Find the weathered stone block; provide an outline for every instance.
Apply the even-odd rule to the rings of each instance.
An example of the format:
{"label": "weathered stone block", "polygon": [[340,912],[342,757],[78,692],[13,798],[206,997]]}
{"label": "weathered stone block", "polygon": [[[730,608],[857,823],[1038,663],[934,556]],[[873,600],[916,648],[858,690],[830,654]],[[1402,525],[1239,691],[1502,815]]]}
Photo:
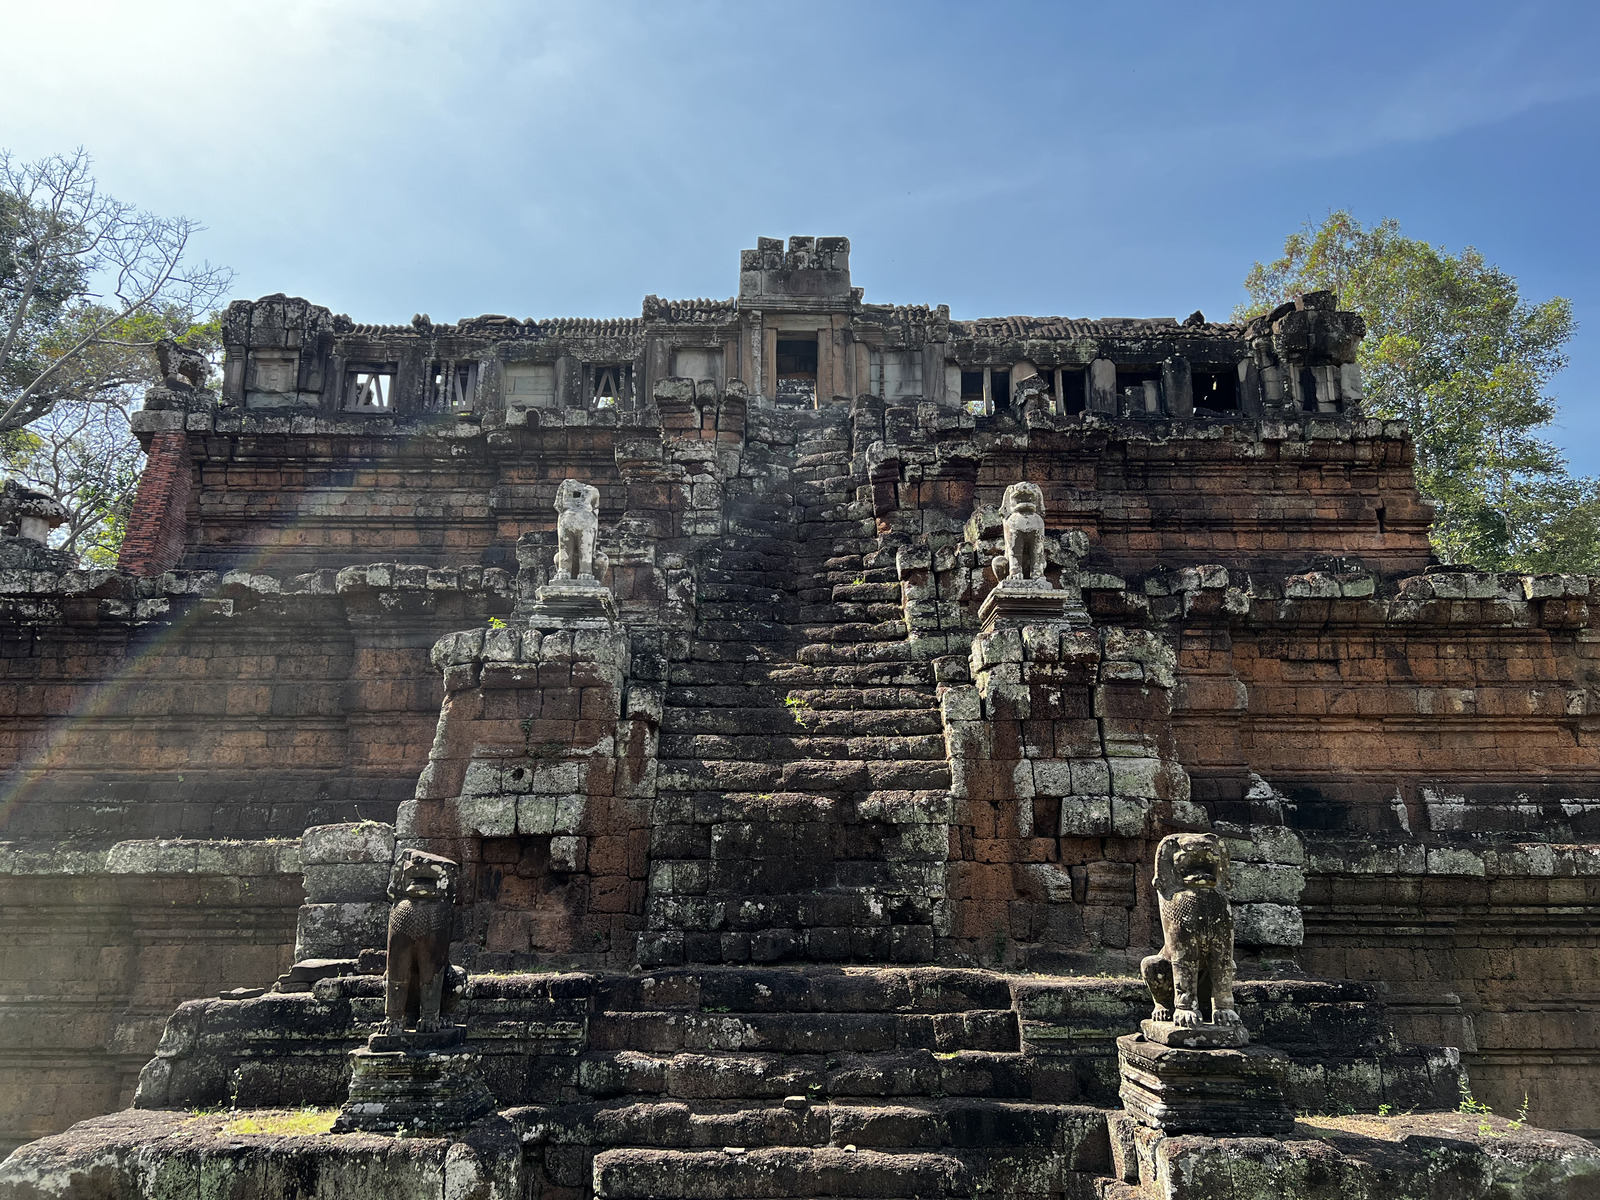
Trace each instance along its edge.
{"label": "weathered stone block", "polygon": [[462,832],[470,836],[497,837],[511,836],[518,831],[518,798],[514,796],[492,795],[463,795],[458,802],[457,809]]}
{"label": "weathered stone block", "polygon": [[1301,945],[1304,940],[1304,926],[1300,908],[1286,904],[1270,903],[1244,903],[1233,906],[1236,942],[1242,945],[1291,947]]}
{"label": "weathered stone block", "polygon": [[379,863],[387,865],[393,858],[395,835],[393,826],[373,821],[311,826],[301,837],[301,859],[307,866],[346,863]]}
{"label": "weathered stone block", "polygon": [[390,869],[387,863],[348,863],[340,864],[308,865],[303,869],[307,903],[384,902],[386,898]]}
{"label": "weathered stone block", "polygon": [[386,941],[389,906],[386,901],[381,903],[325,903],[304,905],[300,908],[296,934],[295,956],[297,961],[315,958],[349,958],[365,948],[383,946]]}

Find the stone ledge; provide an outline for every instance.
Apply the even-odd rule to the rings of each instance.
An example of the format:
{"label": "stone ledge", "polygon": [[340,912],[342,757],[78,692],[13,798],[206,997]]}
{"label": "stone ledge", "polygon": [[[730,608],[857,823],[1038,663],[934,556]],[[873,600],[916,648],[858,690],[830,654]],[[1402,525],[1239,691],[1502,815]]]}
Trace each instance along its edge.
{"label": "stone ledge", "polygon": [[[352,1200],[452,1196],[510,1200],[526,1194],[523,1160],[516,1128],[494,1115],[453,1136],[404,1138],[370,1134],[250,1133],[239,1129],[281,1127],[298,1115],[276,1110],[198,1114],[130,1110],[78,1123],[65,1132],[27,1145],[0,1165],[0,1199],[37,1200],[83,1196],[85,1187],[102,1200],[131,1200],[176,1194],[237,1195],[242,1184],[248,1193],[263,1196],[340,1196]],[[307,1179],[316,1180],[312,1194],[304,1191]]]}
{"label": "stone ledge", "polygon": [[1149,1200],[1276,1200],[1338,1200],[1358,1196],[1448,1196],[1455,1200],[1482,1200],[1514,1196],[1524,1200],[1563,1200],[1600,1195],[1600,1148],[1577,1136],[1521,1126],[1497,1117],[1444,1113],[1393,1117],[1310,1117],[1298,1119],[1293,1133],[1279,1138],[1137,1135],[1137,1164],[1127,1161],[1127,1144],[1112,1138],[1119,1174],[1125,1181],[1142,1180]]}
{"label": "stone ledge", "polygon": [[107,849],[86,850],[21,843],[0,843],[0,875],[196,875],[246,877],[302,874],[299,839],[269,839],[252,841],[183,839],[125,840]]}

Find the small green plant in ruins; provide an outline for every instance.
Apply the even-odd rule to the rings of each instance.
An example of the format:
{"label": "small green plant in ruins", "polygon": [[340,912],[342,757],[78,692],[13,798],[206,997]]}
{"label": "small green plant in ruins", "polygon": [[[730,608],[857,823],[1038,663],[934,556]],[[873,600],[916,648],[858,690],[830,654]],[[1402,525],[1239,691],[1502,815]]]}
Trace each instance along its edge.
{"label": "small green plant in ruins", "polygon": [[807,727],[809,721],[816,713],[803,698],[792,695],[787,695],[784,700],[785,707],[789,709],[797,723],[803,728]]}
{"label": "small green plant in ruins", "polygon": [[1475,1099],[1469,1087],[1461,1086],[1461,1099],[1457,1111],[1463,1115],[1479,1117],[1478,1131],[1481,1136],[1490,1137],[1498,1136],[1492,1125],[1485,1118],[1494,1114],[1491,1106]]}
{"label": "small green plant in ruins", "polygon": [[501,618],[495,617],[490,617],[488,623],[488,627],[492,630],[499,630],[507,628],[507,622]]}

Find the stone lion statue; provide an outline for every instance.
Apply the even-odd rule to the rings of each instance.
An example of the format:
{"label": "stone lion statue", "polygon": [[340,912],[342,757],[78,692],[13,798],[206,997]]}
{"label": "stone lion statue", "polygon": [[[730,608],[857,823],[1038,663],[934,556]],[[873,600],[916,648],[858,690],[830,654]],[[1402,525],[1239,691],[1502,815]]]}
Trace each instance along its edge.
{"label": "stone lion statue", "polygon": [[155,354],[164,385],[198,390],[203,386],[209,371],[209,364],[202,352],[182,345],[172,338],[162,338],[156,343]]}
{"label": "stone lion statue", "polygon": [[992,566],[998,580],[1029,581],[1043,578],[1046,562],[1046,532],[1043,514],[1044,498],[1039,486],[1028,481],[1009,485],[1004,494],[1001,507],[1005,553],[994,558]]}
{"label": "stone lion statue", "polygon": [[568,478],[558,488],[555,503],[557,514],[557,550],[554,561],[556,580],[573,579],[594,582],[606,569],[607,557],[595,547],[599,524],[599,492],[596,487]]}
{"label": "stone lion statue", "polygon": [[452,860],[413,849],[401,850],[392,868],[389,893],[392,904],[388,931],[385,1012],[385,1033],[401,1034],[410,1026],[420,1033],[436,1033],[442,1028],[442,1013],[453,1005],[447,1003],[446,984],[452,982],[449,951],[454,911],[454,894],[460,867]]}
{"label": "stone lion statue", "polygon": [[1164,937],[1163,950],[1142,960],[1141,972],[1155,1000],[1151,1019],[1189,1030],[1207,1024],[1242,1029],[1234,1003],[1234,926],[1227,896],[1229,857],[1221,838],[1209,833],[1178,833],[1165,836],[1157,846],[1154,879]]}

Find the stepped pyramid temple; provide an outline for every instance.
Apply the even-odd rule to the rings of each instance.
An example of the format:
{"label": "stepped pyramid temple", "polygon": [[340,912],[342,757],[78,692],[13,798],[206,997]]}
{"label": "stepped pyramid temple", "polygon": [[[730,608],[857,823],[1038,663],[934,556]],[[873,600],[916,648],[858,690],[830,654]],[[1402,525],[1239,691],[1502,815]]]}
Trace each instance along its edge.
{"label": "stepped pyramid temple", "polygon": [[44,544],[60,510],[14,485],[0,497],[0,947],[0,1198],[436,1196],[506,1200],[776,1200],[786,1198],[1600,1197],[1600,944],[1600,578],[1484,573],[1434,560],[1407,427],[1362,416],[1361,318],[1315,292],[1240,326],[1204,318],[952,318],[947,307],[875,305],[852,283],[847,239],[796,237],[742,252],[735,299],[644,300],[640,317],[366,324],[284,294],[228,307],[221,385],[171,346],[134,427],[149,456],[117,570],[82,570]]}

